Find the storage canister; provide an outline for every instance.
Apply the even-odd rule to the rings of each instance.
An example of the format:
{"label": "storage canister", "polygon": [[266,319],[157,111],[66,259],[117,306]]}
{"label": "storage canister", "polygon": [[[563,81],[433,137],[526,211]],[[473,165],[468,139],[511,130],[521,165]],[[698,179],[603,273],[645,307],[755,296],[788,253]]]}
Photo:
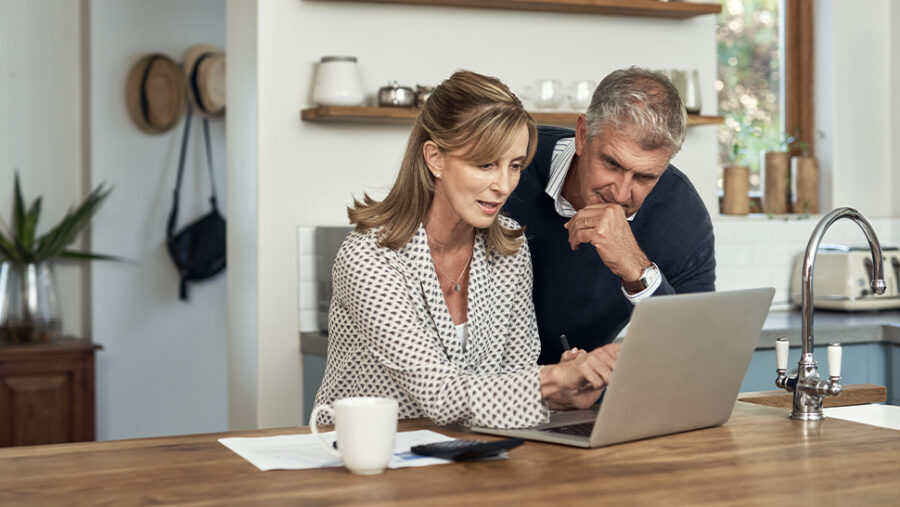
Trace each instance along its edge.
{"label": "storage canister", "polygon": [[357,64],[357,58],[353,56],[326,56],[321,58],[317,70],[313,93],[313,100],[318,105],[351,106],[358,106],[364,103],[365,97]]}

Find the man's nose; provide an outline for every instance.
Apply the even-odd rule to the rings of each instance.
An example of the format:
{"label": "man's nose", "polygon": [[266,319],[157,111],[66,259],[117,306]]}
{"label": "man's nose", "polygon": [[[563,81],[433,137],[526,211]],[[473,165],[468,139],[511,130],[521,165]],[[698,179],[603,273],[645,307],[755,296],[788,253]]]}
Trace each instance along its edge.
{"label": "man's nose", "polygon": [[622,177],[614,186],[613,196],[616,202],[623,205],[629,202],[631,198],[631,188],[633,181],[632,177],[629,173],[625,173]]}

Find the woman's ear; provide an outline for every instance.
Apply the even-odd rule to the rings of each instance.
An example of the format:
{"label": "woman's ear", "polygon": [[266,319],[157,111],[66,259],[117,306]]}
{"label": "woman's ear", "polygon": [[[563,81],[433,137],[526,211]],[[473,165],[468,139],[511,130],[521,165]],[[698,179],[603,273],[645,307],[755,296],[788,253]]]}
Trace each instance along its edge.
{"label": "woman's ear", "polygon": [[429,170],[436,179],[440,179],[443,171],[444,155],[438,146],[434,142],[429,140],[424,143],[422,149],[424,158]]}

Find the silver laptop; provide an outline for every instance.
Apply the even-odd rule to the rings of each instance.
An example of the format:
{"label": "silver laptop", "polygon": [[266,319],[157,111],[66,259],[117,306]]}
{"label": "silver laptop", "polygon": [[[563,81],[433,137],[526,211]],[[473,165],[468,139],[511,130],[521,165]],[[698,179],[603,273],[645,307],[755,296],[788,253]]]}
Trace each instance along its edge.
{"label": "silver laptop", "polygon": [[635,307],[611,381],[598,408],[552,413],[548,424],[526,429],[497,429],[473,427],[476,432],[592,448],[723,424],[729,419],[775,292],[772,287],[746,290],[659,296],[640,301]]}

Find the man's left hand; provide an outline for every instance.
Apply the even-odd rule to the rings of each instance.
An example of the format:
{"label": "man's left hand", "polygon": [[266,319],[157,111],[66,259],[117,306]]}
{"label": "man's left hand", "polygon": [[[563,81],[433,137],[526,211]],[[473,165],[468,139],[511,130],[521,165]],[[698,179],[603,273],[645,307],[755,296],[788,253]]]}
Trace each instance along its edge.
{"label": "man's left hand", "polygon": [[652,264],[638,245],[625,215],[623,207],[617,204],[600,203],[588,205],[578,211],[565,225],[569,235],[569,242],[572,250],[576,250],[581,243],[592,244],[606,266],[624,281],[633,281],[639,279],[645,267]]}

